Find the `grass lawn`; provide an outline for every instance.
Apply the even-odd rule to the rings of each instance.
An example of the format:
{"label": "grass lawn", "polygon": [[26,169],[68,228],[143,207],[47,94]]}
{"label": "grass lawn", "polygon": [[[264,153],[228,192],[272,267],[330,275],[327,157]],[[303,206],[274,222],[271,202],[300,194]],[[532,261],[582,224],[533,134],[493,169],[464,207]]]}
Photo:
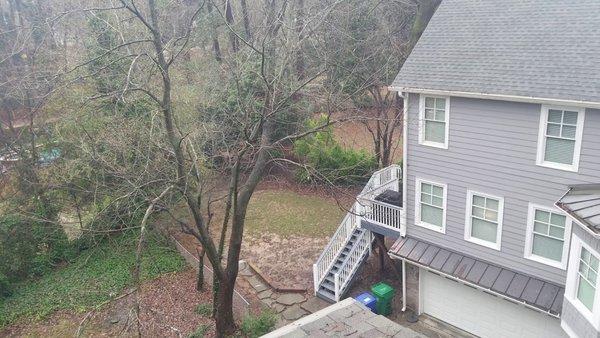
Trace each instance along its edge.
{"label": "grass lawn", "polygon": [[273,233],[284,236],[294,235],[318,238],[330,236],[336,230],[345,214],[334,200],[312,195],[302,195],[289,190],[264,190],[255,192],[250,203],[246,223],[246,231],[253,235],[260,235],[266,232]]}
{"label": "grass lawn", "polygon": [[[66,310],[85,311],[117,296],[126,288],[132,285],[132,272],[135,260],[135,252],[138,232],[130,232],[119,236],[111,238],[94,248],[85,251],[66,267],[60,268],[37,280],[25,282],[17,288],[11,296],[5,299],[0,299],[0,328],[23,318],[40,319],[57,310]],[[147,280],[165,273],[182,270],[185,266],[185,262],[175,250],[170,247],[166,239],[153,232],[149,237],[147,248],[144,255],[142,271],[142,277]]]}

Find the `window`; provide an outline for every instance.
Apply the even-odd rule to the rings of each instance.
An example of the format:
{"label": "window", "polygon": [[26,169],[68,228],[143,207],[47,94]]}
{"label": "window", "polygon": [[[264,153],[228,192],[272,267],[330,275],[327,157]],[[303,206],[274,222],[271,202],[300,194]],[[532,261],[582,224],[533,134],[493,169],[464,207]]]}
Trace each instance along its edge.
{"label": "window", "polygon": [[446,185],[426,181],[417,179],[416,190],[416,224],[439,232],[445,232],[446,214]]}
{"label": "window", "polygon": [[448,132],[449,110],[449,98],[445,97],[425,96],[421,95],[420,100],[420,115],[419,144],[448,149]]}
{"label": "window", "polygon": [[568,253],[568,244],[571,225],[571,220],[567,218],[564,214],[554,209],[530,204],[529,207],[526,244],[525,249],[525,257],[534,260],[553,266],[564,269],[566,268],[566,261]]}
{"label": "window", "polygon": [[599,262],[598,258],[591,254],[586,248],[582,247],[579,261],[577,289],[576,296],[579,301],[587,308],[593,312],[593,308],[596,290],[596,285]]}
{"label": "window", "polygon": [[578,166],[583,130],[584,110],[577,108],[564,108],[543,106],[540,122],[540,127],[538,145],[537,164],[553,168],[574,171],[578,171]]}
{"label": "window", "polygon": [[466,213],[467,217],[465,231],[465,239],[469,241],[495,249],[500,251],[503,207],[503,198],[492,196],[475,192],[468,191],[467,198],[467,208]]}
{"label": "window", "polygon": [[[600,331],[600,300],[596,293],[598,289],[598,280],[599,260],[600,254],[575,234],[573,236],[570,251],[564,297],[596,330]],[[590,238],[593,242],[597,239]]]}

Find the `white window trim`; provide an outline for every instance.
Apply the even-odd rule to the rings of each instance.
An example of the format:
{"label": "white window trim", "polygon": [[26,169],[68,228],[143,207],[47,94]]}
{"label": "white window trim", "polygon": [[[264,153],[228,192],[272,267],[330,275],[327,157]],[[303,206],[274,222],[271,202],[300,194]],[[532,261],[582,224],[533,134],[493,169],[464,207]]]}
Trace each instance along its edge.
{"label": "white window trim", "polygon": [[[560,106],[542,105],[541,110],[539,127],[536,164],[540,166],[562,170],[576,172],[578,172],[584,124],[585,114],[585,108]],[[573,164],[570,165],[546,161],[544,159],[546,144],[546,128],[549,109],[566,110],[578,112],[578,117],[576,129],[575,142],[573,160]]]}
{"label": "white window trim", "polygon": [[[565,289],[565,299],[575,307],[578,312],[584,316],[592,325],[596,330],[600,330],[600,293],[597,291],[594,299],[593,311],[591,311],[576,297],[577,289],[577,276],[579,268],[579,261],[581,253],[581,248],[583,247],[596,257],[600,259],[600,254],[580,239],[577,235],[573,234],[571,244],[571,250],[570,250],[566,284]],[[600,275],[596,282],[596,290],[600,291]]]}
{"label": "white window trim", "polygon": [[[504,199],[505,198],[475,191],[467,190],[466,204],[465,221],[465,228],[464,239],[467,241],[490,248],[500,251],[501,249],[501,240],[503,220],[504,203]],[[499,201],[498,206],[498,214],[497,241],[494,243],[476,238],[471,236],[472,224],[472,201],[474,195],[489,198],[495,199]]]}
{"label": "white window trim", "polygon": [[[437,182],[423,179],[419,178],[416,178],[415,195],[415,224],[422,227],[438,232],[445,234],[446,232],[446,225],[447,203],[447,184]],[[421,221],[421,184],[423,183],[430,184],[443,187],[443,215],[442,224],[441,228],[436,225]]]}
{"label": "white window trim", "polygon": [[[529,203],[528,212],[526,236],[524,257],[531,260],[551,266],[564,270],[566,270],[569,252],[569,246],[572,224],[571,218],[559,209],[557,208],[548,207],[532,203]],[[565,226],[565,232],[561,263],[541,256],[536,255],[532,252],[533,242],[533,234],[535,214],[535,210],[541,210],[563,215],[566,217]]]}
{"label": "white window trim", "polygon": [[[444,149],[448,149],[449,127],[450,103],[450,97],[447,96],[429,95],[420,94],[419,105],[419,123],[418,138],[419,144],[432,147]],[[443,143],[428,141],[424,140],[425,114],[424,115],[425,107],[425,97],[438,98],[445,99],[446,102],[445,107],[445,142]]]}

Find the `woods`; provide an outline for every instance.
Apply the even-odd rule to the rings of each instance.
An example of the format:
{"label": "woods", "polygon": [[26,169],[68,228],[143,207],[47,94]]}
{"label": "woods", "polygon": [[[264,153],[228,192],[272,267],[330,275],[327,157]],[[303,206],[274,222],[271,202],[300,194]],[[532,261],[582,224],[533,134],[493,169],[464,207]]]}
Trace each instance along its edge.
{"label": "woods", "polygon": [[[294,156],[290,149],[298,141],[315,136],[342,122],[362,122],[372,139],[371,154],[360,155],[352,166],[373,169],[391,164],[399,144],[403,107],[401,100],[386,88],[407,56],[436,4],[430,1],[384,2],[377,1],[305,0],[192,0],[180,1],[146,0],[75,1],[1,0],[0,5],[0,167],[4,172],[0,177],[0,296],[8,297],[16,284],[42,276],[48,271],[77,257],[80,252],[124,231],[136,231],[138,243],[135,273],[139,276],[149,218],[160,213],[201,245],[200,257],[212,267],[215,285],[197,285],[213,290],[216,332],[220,336],[235,334],[237,327],[232,307],[248,206],[258,186],[273,167],[308,171],[322,177],[305,156]],[[214,221],[215,207],[225,216],[219,223]],[[331,169],[347,173],[346,162]]]}

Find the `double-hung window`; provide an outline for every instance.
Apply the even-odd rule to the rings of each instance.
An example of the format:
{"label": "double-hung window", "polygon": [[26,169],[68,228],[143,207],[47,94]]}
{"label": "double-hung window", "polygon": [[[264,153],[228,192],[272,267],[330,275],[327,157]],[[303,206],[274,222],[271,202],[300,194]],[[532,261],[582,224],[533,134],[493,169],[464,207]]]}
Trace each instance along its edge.
{"label": "double-hung window", "polygon": [[563,214],[554,209],[530,204],[529,211],[525,251],[525,257],[553,266],[560,268],[565,269],[568,255],[568,244],[571,225],[571,221]]}
{"label": "double-hung window", "polygon": [[446,185],[417,179],[416,200],[416,224],[438,232],[445,232],[446,214]]}
{"label": "double-hung window", "polygon": [[595,298],[599,264],[599,260],[584,247],[582,247],[579,259],[579,265],[577,277],[577,286],[576,297],[585,307],[591,311],[593,311],[593,307]]}
{"label": "double-hung window", "polygon": [[558,107],[542,106],[538,145],[537,164],[543,166],[571,171],[578,171],[579,160],[583,131],[584,113],[584,109]]}
{"label": "double-hung window", "polygon": [[425,145],[448,149],[449,112],[449,97],[430,96],[420,95],[420,115],[419,138],[419,143]]}
{"label": "double-hung window", "polygon": [[598,275],[600,268],[600,254],[589,243],[585,242],[575,234],[573,234],[571,244],[564,297],[596,330],[600,330],[600,301],[598,293],[599,285]]}
{"label": "double-hung window", "polygon": [[467,198],[467,208],[466,213],[467,217],[465,231],[465,239],[472,242],[498,250],[500,250],[501,242],[503,207],[503,198],[493,196],[472,191],[468,191]]}

